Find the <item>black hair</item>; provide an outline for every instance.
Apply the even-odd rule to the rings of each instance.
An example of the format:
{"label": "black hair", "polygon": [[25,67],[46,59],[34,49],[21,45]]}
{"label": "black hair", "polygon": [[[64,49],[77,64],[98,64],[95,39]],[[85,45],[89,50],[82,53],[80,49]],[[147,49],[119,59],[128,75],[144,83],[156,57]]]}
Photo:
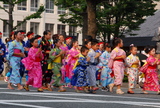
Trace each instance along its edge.
{"label": "black hair", "polygon": [[120,42],[121,44],[122,39],[118,38],[115,38],[113,41],[113,46],[116,47]]}
{"label": "black hair", "polygon": [[54,39],[56,40],[53,40],[54,47],[55,49],[56,45],[54,45],[60,41],[59,39]]}
{"label": "black hair", "polygon": [[111,45],[107,43],[106,43],[104,47],[104,49],[109,48],[111,48]]}
{"label": "black hair", "polygon": [[95,46],[94,45],[98,44],[98,40],[94,39],[91,41],[91,46]]}
{"label": "black hair", "polygon": [[59,39],[59,38],[58,34],[54,34],[53,36],[52,34],[52,39],[55,40],[55,39]]}
{"label": "black hair", "polygon": [[147,46],[145,50],[145,51],[147,54],[156,47],[151,46]]}
{"label": "black hair", "polygon": [[34,32],[30,31],[26,34],[28,36]]}
{"label": "black hair", "polygon": [[93,40],[92,36],[88,35],[86,35],[84,40],[88,41],[92,41]]}
{"label": "black hair", "polygon": [[84,46],[85,46],[90,42],[92,41],[84,41]]}
{"label": "black hair", "polygon": [[81,49],[81,53],[85,52],[86,50],[90,50],[85,46],[82,46]]}
{"label": "black hair", "polygon": [[137,48],[135,45],[131,44],[129,48],[130,50],[131,52],[133,48]]}
{"label": "black hair", "polygon": [[43,36],[47,35],[50,31],[51,32],[50,30],[46,30],[43,32]]}
{"label": "black hair", "polygon": [[6,45],[10,40],[9,38],[6,38],[5,41]]}
{"label": "black hair", "polygon": [[30,43],[32,43],[38,38],[33,37],[35,38],[30,39]]}
{"label": "black hair", "polygon": [[37,39],[41,37],[40,35],[36,35],[35,38]]}
{"label": "black hair", "polygon": [[16,40],[16,35],[20,32],[22,31],[15,31],[14,33],[14,37]]}
{"label": "black hair", "polygon": [[73,48],[73,44],[77,42],[78,41],[75,37],[75,39],[72,39],[71,45],[72,45]]}

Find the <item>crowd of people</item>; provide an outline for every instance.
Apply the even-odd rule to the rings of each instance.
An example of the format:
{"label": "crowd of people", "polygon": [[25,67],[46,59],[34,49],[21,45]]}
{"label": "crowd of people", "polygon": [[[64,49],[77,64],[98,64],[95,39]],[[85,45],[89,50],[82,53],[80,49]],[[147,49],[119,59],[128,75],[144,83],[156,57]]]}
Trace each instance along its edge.
{"label": "crowd of people", "polygon": [[[137,47],[132,44],[130,47],[130,54],[127,56],[125,51],[122,49],[123,45],[123,40],[119,38],[115,38],[113,41],[113,48],[110,44],[102,42],[98,42],[98,40],[94,39],[90,36],[86,36],[86,37],[82,46],[79,45],[78,41],[75,37],[67,36],[66,38],[62,35],[55,35],[51,36],[51,32],[48,30],[44,31],[42,38],[39,34],[35,36],[33,32],[28,32],[27,34],[23,31],[16,31],[11,33],[9,38],[6,38],[6,45],[2,41],[2,32],[0,35],[0,73],[2,73],[4,68],[3,62],[7,62],[8,64],[9,70],[4,78],[5,81],[8,82],[8,89],[16,89],[12,85],[16,85],[18,90],[26,89],[24,90],[28,91],[30,90],[30,85],[36,88],[38,92],[42,92],[45,90],[51,91],[55,88],[59,88],[58,92],[66,92],[66,87],[75,89],[76,92],[96,93],[96,90],[100,89],[103,91],[108,91],[113,92],[113,87],[117,87],[116,92],[118,94],[124,94],[121,88],[123,82],[124,76],[124,72],[126,72],[128,77],[128,89],[127,93],[134,94],[133,90],[138,82],[138,77],[140,73],[143,73],[145,77],[142,90],[144,94],[148,94],[147,90],[151,91],[155,91],[160,95],[160,87],[158,78],[157,67],[160,63],[159,59],[155,57],[155,48],[151,46],[145,47],[145,54],[148,58],[144,61],[144,64],[140,63],[143,62],[138,58],[137,53]],[[25,75],[26,80],[25,85],[22,85],[22,79]],[[28,39],[25,43],[24,38],[26,35]]]}

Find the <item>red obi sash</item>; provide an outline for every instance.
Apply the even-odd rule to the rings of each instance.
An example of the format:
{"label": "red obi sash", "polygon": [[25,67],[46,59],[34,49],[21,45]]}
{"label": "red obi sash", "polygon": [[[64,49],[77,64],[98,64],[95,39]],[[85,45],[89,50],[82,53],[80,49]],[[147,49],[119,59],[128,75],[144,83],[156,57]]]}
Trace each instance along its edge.
{"label": "red obi sash", "polygon": [[149,69],[156,69],[157,68],[156,64],[155,66],[148,66]]}
{"label": "red obi sash", "polygon": [[36,57],[35,62],[40,62],[42,60],[38,57]]}
{"label": "red obi sash", "polygon": [[[19,49],[14,49],[14,53],[21,53],[21,50]],[[16,57],[20,57],[21,56],[16,55],[12,55]]]}
{"label": "red obi sash", "polygon": [[122,59],[116,59],[118,60],[113,60],[115,61],[124,62],[124,60]]}

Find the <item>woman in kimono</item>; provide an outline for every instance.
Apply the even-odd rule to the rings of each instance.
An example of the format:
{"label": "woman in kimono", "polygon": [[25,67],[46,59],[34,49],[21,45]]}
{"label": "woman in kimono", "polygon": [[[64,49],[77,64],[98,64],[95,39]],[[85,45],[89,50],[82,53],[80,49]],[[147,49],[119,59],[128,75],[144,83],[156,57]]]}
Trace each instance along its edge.
{"label": "woman in kimono", "polygon": [[53,86],[58,87],[59,87],[58,93],[59,92],[63,92],[67,91],[63,88],[63,84],[61,80],[61,72],[62,58],[63,53],[64,55],[64,50],[63,52],[60,48],[61,43],[60,45],[60,41],[59,39],[55,39],[53,43],[54,43],[54,46],[55,48],[51,50],[50,54],[49,52],[49,58],[48,62],[50,67],[47,68],[50,68],[52,70],[53,74],[51,84],[53,84]]}
{"label": "woman in kimono", "polygon": [[145,50],[148,55],[149,53],[149,56],[146,61],[147,61],[148,68],[147,69],[145,73],[144,72],[145,76],[145,80],[143,90],[144,94],[148,94],[148,92],[146,92],[146,90],[151,91],[156,91],[159,95],[160,93],[160,86],[158,78],[157,65],[158,65],[160,64],[160,60],[157,59],[159,58],[155,58],[155,48],[153,47],[147,47],[149,48],[145,48],[147,49]]}
{"label": "woman in kimono", "polygon": [[20,31],[16,31],[14,34],[15,36],[15,40],[10,43],[8,48],[9,60],[10,64],[12,68],[12,70],[9,83],[8,84],[8,88],[11,89],[15,89],[10,85],[12,84],[16,84],[18,88],[18,90],[24,89],[22,88],[24,87],[20,84],[21,80],[20,74],[19,69],[20,71],[20,65],[21,57],[25,57],[24,50],[22,42],[21,44],[22,35]]}
{"label": "woman in kimono", "polygon": [[41,49],[42,48],[38,48],[38,39],[34,38],[33,37],[30,41],[33,47],[30,48],[28,53],[28,57],[23,59],[22,58],[22,62],[27,70],[28,70],[28,77],[29,75],[28,81],[27,81],[25,86],[24,87],[25,90],[28,91],[29,91],[29,85],[31,85],[36,88],[38,88],[37,92],[38,91],[39,92],[43,92],[42,85],[42,75],[41,62],[42,58],[43,60],[43,55]]}
{"label": "woman in kimono", "polygon": [[87,47],[83,46],[82,46],[81,50],[81,54],[79,56],[78,63],[76,67],[73,71],[74,74],[71,80],[71,84],[74,86],[76,86],[76,92],[80,92],[80,90],[84,90],[85,92],[89,92],[86,87],[89,85],[89,81],[87,73],[87,69],[86,71],[88,64],[89,66],[88,60],[89,62],[89,58],[87,59],[86,57],[89,51],[89,49]]}
{"label": "woman in kimono", "polygon": [[101,66],[102,66],[101,76],[101,80],[100,81],[102,86],[102,90],[106,90],[108,89],[105,87],[109,86],[110,90],[109,88],[110,92],[114,91],[112,90],[114,85],[114,81],[113,77],[111,77],[112,70],[111,72],[111,70],[108,66],[108,62],[110,58],[111,45],[110,47],[110,45],[106,45],[105,48],[105,53],[104,51],[100,57],[99,56]]}
{"label": "woman in kimono", "polygon": [[131,53],[126,59],[127,68],[128,80],[129,83],[128,94],[134,94],[133,90],[131,89],[134,89],[137,83],[138,70],[139,70],[140,65],[140,61],[138,57],[137,55],[136,57],[137,51],[137,47],[136,47],[133,45],[130,46],[130,51]]}
{"label": "woman in kimono", "polygon": [[50,70],[48,69],[48,65],[47,61],[49,57],[49,53],[51,50],[52,45],[50,41],[51,37],[51,32],[49,30],[45,30],[47,31],[44,31],[43,35],[44,35],[42,38],[42,40],[40,44],[40,49],[41,47],[42,51],[44,57],[42,61],[41,60],[42,65],[42,69],[43,77],[42,81],[43,85],[43,89],[45,89],[49,91],[52,91],[50,84],[53,72],[52,74],[52,70]]}
{"label": "woman in kimono", "polygon": [[73,40],[72,45],[74,46],[70,49],[72,50],[69,50],[67,60],[67,64],[66,68],[67,66],[66,71],[66,78],[68,81],[67,82],[70,87],[70,85],[71,79],[73,75],[74,66],[77,61],[79,57],[80,52],[78,48],[78,41],[77,40]]}
{"label": "woman in kimono", "polygon": [[121,89],[122,82],[124,77],[124,71],[125,67],[124,65],[124,61],[126,57],[126,54],[124,50],[120,48],[123,47],[123,40],[119,38],[118,38],[114,40],[113,43],[115,47],[112,51],[111,53],[111,57],[108,66],[109,64],[109,68],[112,68],[114,75],[115,79],[114,83],[117,87],[116,93],[119,94],[124,94],[124,93]]}

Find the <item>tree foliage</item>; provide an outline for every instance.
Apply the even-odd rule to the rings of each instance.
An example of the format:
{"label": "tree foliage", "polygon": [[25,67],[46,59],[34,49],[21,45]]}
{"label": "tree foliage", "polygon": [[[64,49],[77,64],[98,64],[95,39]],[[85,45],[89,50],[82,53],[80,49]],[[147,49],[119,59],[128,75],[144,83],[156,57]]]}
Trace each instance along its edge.
{"label": "tree foliage", "polygon": [[[45,10],[43,5],[38,8],[40,9],[36,10],[38,11],[30,15],[25,17],[23,20],[24,21],[22,21],[15,26],[13,26],[13,19],[14,15],[13,17],[13,12],[15,5],[23,2],[26,2],[28,0],[0,0],[1,1],[5,4],[8,4],[9,5],[9,9],[7,9],[2,6],[0,6],[0,9],[2,9],[8,14],[9,18],[9,20],[6,24],[10,25],[9,26],[9,30],[10,34],[13,30],[17,29],[17,27],[24,23],[28,20],[32,19],[41,18],[41,15],[44,11]],[[5,21],[3,18],[0,18],[0,20]]]}
{"label": "tree foliage", "polygon": [[[72,24],[75,26],[79,26],[83,27],[83,21],[87,20],[92,20],[91,24],[91,26],[89,22],[87,23],[88,29],[91,29],[92,26],[92,31],[89,32],[98,31],[93,33],[96,35],[103,35],[102,40],[105,41],[107,40],[110,41],[110,37],[112,36],[117,37],[121,37],[125,36],[126,33],[130,33],[133,30],[139,30],[139,25],[143,23],[146,19],[147,16],[154,15],[155,10],[156,12],[155,5],[156,7],[155,1],[160,1],[160,0],[73,0],[75,1],[67,0],[56,0],[58,4],[58,5],[62,5],[62,7],[70,10],[72,14],[64,14],[60,15],[60,21],[64,22],[62,23]],[[92,2],[90,7],[93,7],[97,10],[95,11],[96,17],[92,15],[91,15],[86,19],[83,18],[81,13],[87,12],[87,14],[92,13],[84,10],[90,6],[87,3],[87,1]],[[94,28],[92,25],[93,25],[94,18],[96,18],[96,27],[94,24]]]}

